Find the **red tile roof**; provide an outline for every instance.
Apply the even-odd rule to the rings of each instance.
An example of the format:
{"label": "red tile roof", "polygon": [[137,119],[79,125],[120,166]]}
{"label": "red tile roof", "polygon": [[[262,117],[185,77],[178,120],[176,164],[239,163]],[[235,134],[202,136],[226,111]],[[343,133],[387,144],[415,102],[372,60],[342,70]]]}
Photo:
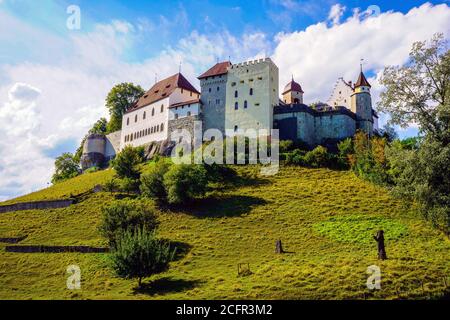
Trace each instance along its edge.
{"label": "red tile roof", "polygon": [[366,86],[371,87],[371,86],[368,82],[363,72],[361,71],[357,81],[355,84],[355,88],[361,86]]}
{"label": "red tile roof", "polygon": [[231,62],[228,61],[224,62],[218,63],[208,70],[198,77],[198,79],[202,79],[207,77],[225,74],[228,72],[228,67],[231,66]]}
{"label": "red tile roof", "polygon": [[176,74],[158,82],[149,89],[134,105],[127,110],[127,112],[131,112],[135,110],[148,105],[162,99],[169,97],[173,93],[176,88],[181,88],[195,93],[200,94],[189,82],[180,72]]}
{"label": "red tile roof", "polygon": [[182,102],[176,103],[169,106],[169,108],[178,107],[178,106],[189,105],[197,103],[201,102],[200,101],[200,99],[193,99],[193,100]]}
{"label": "red tile roof", "polygon": [[302,89],[300,84],[296,82],[292,79],[292,81],[287,84],[284,89],[282,94],[284,95],[286,93],[290,91],[297,91],[299,92],[304,93]]}

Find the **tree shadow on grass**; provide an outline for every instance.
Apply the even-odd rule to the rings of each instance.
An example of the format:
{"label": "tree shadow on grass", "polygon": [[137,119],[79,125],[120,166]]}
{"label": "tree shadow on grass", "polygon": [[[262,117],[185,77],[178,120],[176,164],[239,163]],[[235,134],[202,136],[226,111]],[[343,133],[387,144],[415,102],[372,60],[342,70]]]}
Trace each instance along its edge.
{"label": "tree shadow on grass", "polygon": [[162,278],[142,284],[141,287],[134,288],[133,291],[134,294],[145,294],[147,295],[164,294],[181,292],[192,289],[201,284],[201,281],[197,280],[190,280],[176,279],[169,277],[165,277],[167,278]]}
{"label": "tree shadow on grass", "polygon": [[192,248],[192,247],[190,244],[178,241],[174,241],[168,240],[169,243],[171,248],[176,248],[175,255],[173,261],[177,261],[180,260],[186,256]]}
{"label": "tree shadow on grass", "polygon": [[234,217],[249,213],[254,207],[267,204],[267,201],[261,198],[251,196],[231,195],[211,195],[209,197],[193,201],[181,208],[177,208],[177,211],[192,215],[199,218],[218,217]]}

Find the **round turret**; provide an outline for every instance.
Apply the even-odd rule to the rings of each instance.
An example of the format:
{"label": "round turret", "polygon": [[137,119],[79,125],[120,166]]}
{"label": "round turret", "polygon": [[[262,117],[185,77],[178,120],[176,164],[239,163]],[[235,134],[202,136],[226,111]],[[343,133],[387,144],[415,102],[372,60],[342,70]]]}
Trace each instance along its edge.
{"label": "round turret", "polygon": [[104,164],[105,158],[105,154],[106,140],[104,134],[90,134],[86,139],[83,146],[83,152],[80,160],[81,164],[82,170],[85,170],[91,167],[95,166],[100,167]]}

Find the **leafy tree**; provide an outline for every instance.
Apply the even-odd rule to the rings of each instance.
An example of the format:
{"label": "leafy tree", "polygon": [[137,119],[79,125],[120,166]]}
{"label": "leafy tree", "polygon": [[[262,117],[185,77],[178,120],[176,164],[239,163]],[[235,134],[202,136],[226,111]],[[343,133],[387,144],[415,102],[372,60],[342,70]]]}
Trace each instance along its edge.
{"label": "leafy tree", "polygon": [[118,276],[129,279],[138,279],[138,286],[141,287],[142,282],[142,278],[151,276],[158,273],[165,271],[169,268],[169,263],[175,258],[175,249],[172,250],[170,245],[167,241],[161,240],[156,238],[154,233],[150,233],[144,230],[139,229],[134,232],[129,231],[124,233],[119,240],[116,247],[112,252],[110,257],[112,267]]}
{"label": "leafy tree", "polygon": [[400,145],[395,145],[389,152],[388,159],[391,167],[390,171],[396,184],[394,190],[397,194],[417,202],[424,216],[432,221],[436,225],[448,230],[450,222],[450,202],[449,198],[450,182],[449,164],[450,160],[450,52],[447,41],[442,34],[436,34],[430,41],[416,42],[411,50],[409,63],[402,67],[387,67],[384,71],[381,83],[386,89],[381,95],[379,106],[380,111],[389,113],[392,119],[392,123],[407,127],[412,121],[418,124],[423,136],[419,144],[413,144],[413,149],[403,151]]}
{"label": "leafy tree", "polygon": [[53,184],[72,178],[76,176],[80,173],[80,168],[78,162],[74,158],[73,153],[63,153],[62,155],[56,158],[55,163],[55,171],[53,175],[51,180]]}
{"label": "leafy tree", "polygon": [[91,134],[103,134],[107,133],[107,123],[108,125],[107,119],[102,117],[97,121],[89,131],[88,133]]}
{"label": "leafy tree", "polygon": [[353,147],[352,140],[351,138],[347,138],[340,142],[337,145],[339,153],[338,158],[338,162],[340,166],[344,167],[348,167],[349,163],[349,155],[353,153]]}
{"label": "leafy tree", "polygon": [[155,198],[157,201],[162,202],[166,201],[167,197],[167,193],[165,189],[164,182],[164,175],[169,171],[170,165],[166,162],[162,160],[159,160],[149,169],[141,176],[141,184],[140,188],[142,195],[152,198]]}
{"label": "leafy tree", "polygon": [[119,187],[119,186],[116,180],[113,178],[105,183],[104,186],[105,191],[107,191],[111,193],[111,194],[115,192]]}
{"label": "leafy tree", "polygon": [[106,105],[109,111],[110,116],[110,120],[108,124],[108,132],[113,132],[121,129],[122,125],[122,117],[125,111],[137,101],[145,92],[139,85],[135,85],[131,83],[121,83],[114,86],[108,94],[106,100]]}
{"label": "leafy tree", "polygon": [[138,180],[140,176],[140,172],[139,165],[144,161],[143,152],[143,148],[135,148],[129,145],[124,148],[117,154],[115,158],[112,162],[112,166],[115,170],[118,177],[121,178],[128,178]]}
{"label": "leafy tree", "polygon": [[448,144],[450,140],[450,52],[448,48],[448,42],[444,38],[443,34],[437,34],[428,42],[414,42],[409,61],[405,66],[399,67],[390,66],[385,68],[380,83],[385,87],[385,91],[380,94],[381,99],[378,105],[379,111],[389,113],[391,117],[391,123],[407,127],[413,122],[418,124],[422,132],[435,140]]}
{"label": "leafy tree", "polygon": [[190,165],[183,164],[179,165],[172,165],[168,172],[164,176],[164,186],[167,193],[167,199],[169,204],[180,204],[185,203],[189,200],[204,195],[207,189],[207,172],[202,165]]}
{"label": "leafy tree", "polygon": [[147,231],[152,231],[156,229],[159,224],[157,220],[157,214],[153,207],[148,203],[144,201],[134,200],[117,200],[102,208],[103,218],[99,230],[103,236],[107,238],[111,247],[115,246],[118,238],[125,232],[128,231],[133,232],[136,228],[143,229]]}
{"label": "leafy tree", "polygon": [[391,142],[398,138],[398,136],[396,132],[394,127],[388,123],[379,131],[379,135],[384,138],[389,142]]}

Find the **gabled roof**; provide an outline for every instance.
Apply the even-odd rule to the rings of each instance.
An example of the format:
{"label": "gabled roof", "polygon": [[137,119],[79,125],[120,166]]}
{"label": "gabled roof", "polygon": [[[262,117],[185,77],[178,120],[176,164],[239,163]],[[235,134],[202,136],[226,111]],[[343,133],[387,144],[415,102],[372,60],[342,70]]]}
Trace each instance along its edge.
{"label": "gabled roof", "polygon": [[366,86],[371,87],[371,86],[368,82],[363,72],[361,71],[357,81],[355,84],[355,88],[358,87],[362,86]]}
{"label": "gabled roof", "polygon": [[158,82],[149,89],[132,107],[127,110],[127,112],[130,112],[140,108],[148,105],[157,101],[169,97],[173,93],[175,89],[180,88],[193,92],[197,94],[200,94],[180,72],[176,74]]}
{"label": "gabled roof", "polygon": [[291,91],[295,91],[299,92],[304,93],[302,89],[300,84],[294,81],[294,79],[292,79],[285,87],[282,94],[284,95],[285,94]]}
{"label": "gabled roof", "polygon": [[228,73],[228,67],[232,66],[230,61],[226,61],[224,62],[218,63],[208,70],[198,77],[198,79],[202,79],[208,77],[225,74]]}

